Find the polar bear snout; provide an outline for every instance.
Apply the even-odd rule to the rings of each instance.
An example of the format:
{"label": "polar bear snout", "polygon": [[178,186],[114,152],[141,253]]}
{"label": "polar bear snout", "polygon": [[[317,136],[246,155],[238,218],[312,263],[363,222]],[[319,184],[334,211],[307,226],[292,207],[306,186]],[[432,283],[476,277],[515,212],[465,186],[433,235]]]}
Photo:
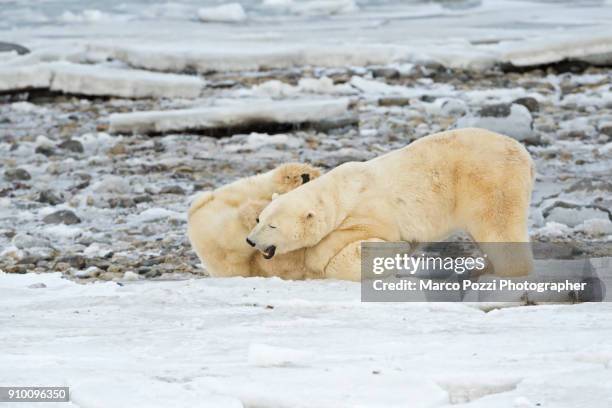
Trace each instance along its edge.
{"label": "polar bear snout", "polygon": [[263,252],[263,257],[266,259],[271,259],[275,254],[276,248],[277,247],[273,245],[269,245]]}
{"label": "polar bear snout", "polygon": [[264,258],[267,259],[271,259],[275,254],[277,248],[276,245],[260,245],[249,237],[248,238],[247,236],[246,241],[250,246],[255,248],[262,252]]}

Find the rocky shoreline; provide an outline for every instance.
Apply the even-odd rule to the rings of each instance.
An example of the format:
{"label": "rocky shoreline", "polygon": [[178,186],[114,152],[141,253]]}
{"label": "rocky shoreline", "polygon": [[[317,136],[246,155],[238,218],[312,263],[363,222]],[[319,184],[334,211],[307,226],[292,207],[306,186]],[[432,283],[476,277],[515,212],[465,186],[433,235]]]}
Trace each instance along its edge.
{"label": "rocky shoreline", "polygon": [[[172,279],[190,276],[206,276],[186,238],[186,212],[191,195],[267,169],[287,161],[306,161],[327,170],[349,160],[366,160],[405,145],[422,136],[457,126],[484,126],[510,135],[525,143],[535,160],[538,173],[531,211],[531,237],[536,241],[561,241],[573,244],[581,254],[612,257],[612,184],[609,179],[612,166],[612,74],[609,69],[583,66],[560,71],[560,66],[510,72],[498,68],[484,72],[448,69],[438,65],[396,65],[359,68],[300,68],[206,75],[207,85],[196,99],[128,98],[65,95],[59,92],[20,92],[0,95],[0,250],[0,270],[11,273],[60,271],[67,277],[81,281],[102,280]],[[151,134],[112,131],[109,118],[115,114],[214,107],[222,109],[244,104],[257,106],[263,99],[281,103],[288,100],[336,101],[347,97],[347,120],[329,124],[329,117],[313,124],[277,126],[252,120],[222,124],[213,129],[177,129]],[[229,133],[231,137],[214,137]]]}

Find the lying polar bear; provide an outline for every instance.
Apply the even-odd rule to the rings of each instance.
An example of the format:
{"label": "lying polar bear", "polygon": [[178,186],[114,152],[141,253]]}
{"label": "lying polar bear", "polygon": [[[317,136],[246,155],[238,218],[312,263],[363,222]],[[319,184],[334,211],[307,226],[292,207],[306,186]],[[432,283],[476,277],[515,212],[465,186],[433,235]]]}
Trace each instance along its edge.
{"label": "lying polar bear", "polygon": [[[359,280],[360,276],[360,261],[357,255],[362,240],[434,242],[444,238],[456,230],[467,230],[477,243],[500,242],[528,242],[527,217],[534,177],[534,166],[528,151],[516,140],[482,129],[468,128],[439,133],[422,138],[403,148],[366,162],[345,163],[310,183],[288,193],[271,202],[260,214],[257,226],[250,232],[247,241],[269,258],[305,248],[305,266],[314,273],[328,277],[342,274],[345,279]],[[498,276],[517,276],[529,274],[532,264],[532,255],[527,245],[520,245],[517,251],[504,250],[499,245],[482,246]]]}
{"label": "lying polar bear", "polygon": [[298,163],[289,163],[263,174],[241,179],[211,192],[205,192],[196,198],[189,209],[188,234],[192,246],[211,276],[278,276],[288,279],[302,279],[308,277],[304,267],[304,251],[300,250],[288,253],[266,262],[260,253],[246,244],[245,238],[250,230],[255,226],[257,217],[261,211],[271,200],[273,195],[286,193],[319,176],[321,171],[309,165]]}

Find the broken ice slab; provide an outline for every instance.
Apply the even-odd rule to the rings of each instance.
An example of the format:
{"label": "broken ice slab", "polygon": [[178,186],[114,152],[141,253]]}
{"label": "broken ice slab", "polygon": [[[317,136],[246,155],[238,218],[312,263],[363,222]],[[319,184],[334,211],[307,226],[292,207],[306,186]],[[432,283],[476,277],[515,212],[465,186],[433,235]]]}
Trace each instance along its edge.
{"label": "broken ice slab", "polygon": [[43,63],[27,66],[15,65],[0,67],[0,92],[16,92],[34,89],[46,89],[53,92],[61,92],[67,94],[93,96],[110,96],[128,98],[197,98],[206,85],[206,81],[199,77],[186,75],[156,73],[140,70],[112,68],[98,65],[76,64],[64,62]]}
{"label": "broken ice slab", "polygon": [[110,115],[110,132],[115,133],[127,133],[156,134],[172,132],[189,131],[207,134],[213,136],[223,136],[238,133],[258,132],[263,133],[277,133],[299,128],[328,129],[334,127],[342,127],[356,123],[357,119],[349,113],[349,99],[331,99],[285,100],[281,101],[269,100],[244,100],[232,105],[174,110],[124,113]]}

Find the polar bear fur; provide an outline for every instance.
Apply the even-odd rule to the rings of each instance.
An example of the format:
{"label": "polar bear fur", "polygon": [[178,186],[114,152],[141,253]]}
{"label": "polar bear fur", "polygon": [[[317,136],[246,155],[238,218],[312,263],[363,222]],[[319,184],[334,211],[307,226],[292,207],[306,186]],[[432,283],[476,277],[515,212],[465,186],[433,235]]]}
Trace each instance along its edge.
{"label": "polar bear fur", "polygon": [[304,248],[306,267],[316,273],[331,277],[359,280],[359,260],[355,259],[361,240],[433,242],[441,240],[456,230],[467,231],[486,253],[496,274],[502,276],[518,276],[528,274],[532,266],[531,252],[526,244],[509,248],[485,244],[504,242],[528,242],[527,217],[534,177],[534,166],[528,151],[516,140],[482,129],[467,128],[443,132],[422,138],[405,147],[369,161],[343,164],[314,181],[282,196],[268,205],[259,216],[260,221],[247,237],[268,257]]}
{"label": "polar bear fur", "polygon": [[304,251],[294,251],[264,262],[262,255],[246,243],[245,239],[250,231],[256,224],[259,213],[271,200],[273,195],[286,193],[319,176],[320,170],[306,164],[296,163],[288,163],[268,172],[239,180],[211,192],[204,192],[194,200],[189,210],[188,221],[188,235],[192,246],[211,276],[278,276],[288,279],[302,279],[306,277],[304,266]]}

